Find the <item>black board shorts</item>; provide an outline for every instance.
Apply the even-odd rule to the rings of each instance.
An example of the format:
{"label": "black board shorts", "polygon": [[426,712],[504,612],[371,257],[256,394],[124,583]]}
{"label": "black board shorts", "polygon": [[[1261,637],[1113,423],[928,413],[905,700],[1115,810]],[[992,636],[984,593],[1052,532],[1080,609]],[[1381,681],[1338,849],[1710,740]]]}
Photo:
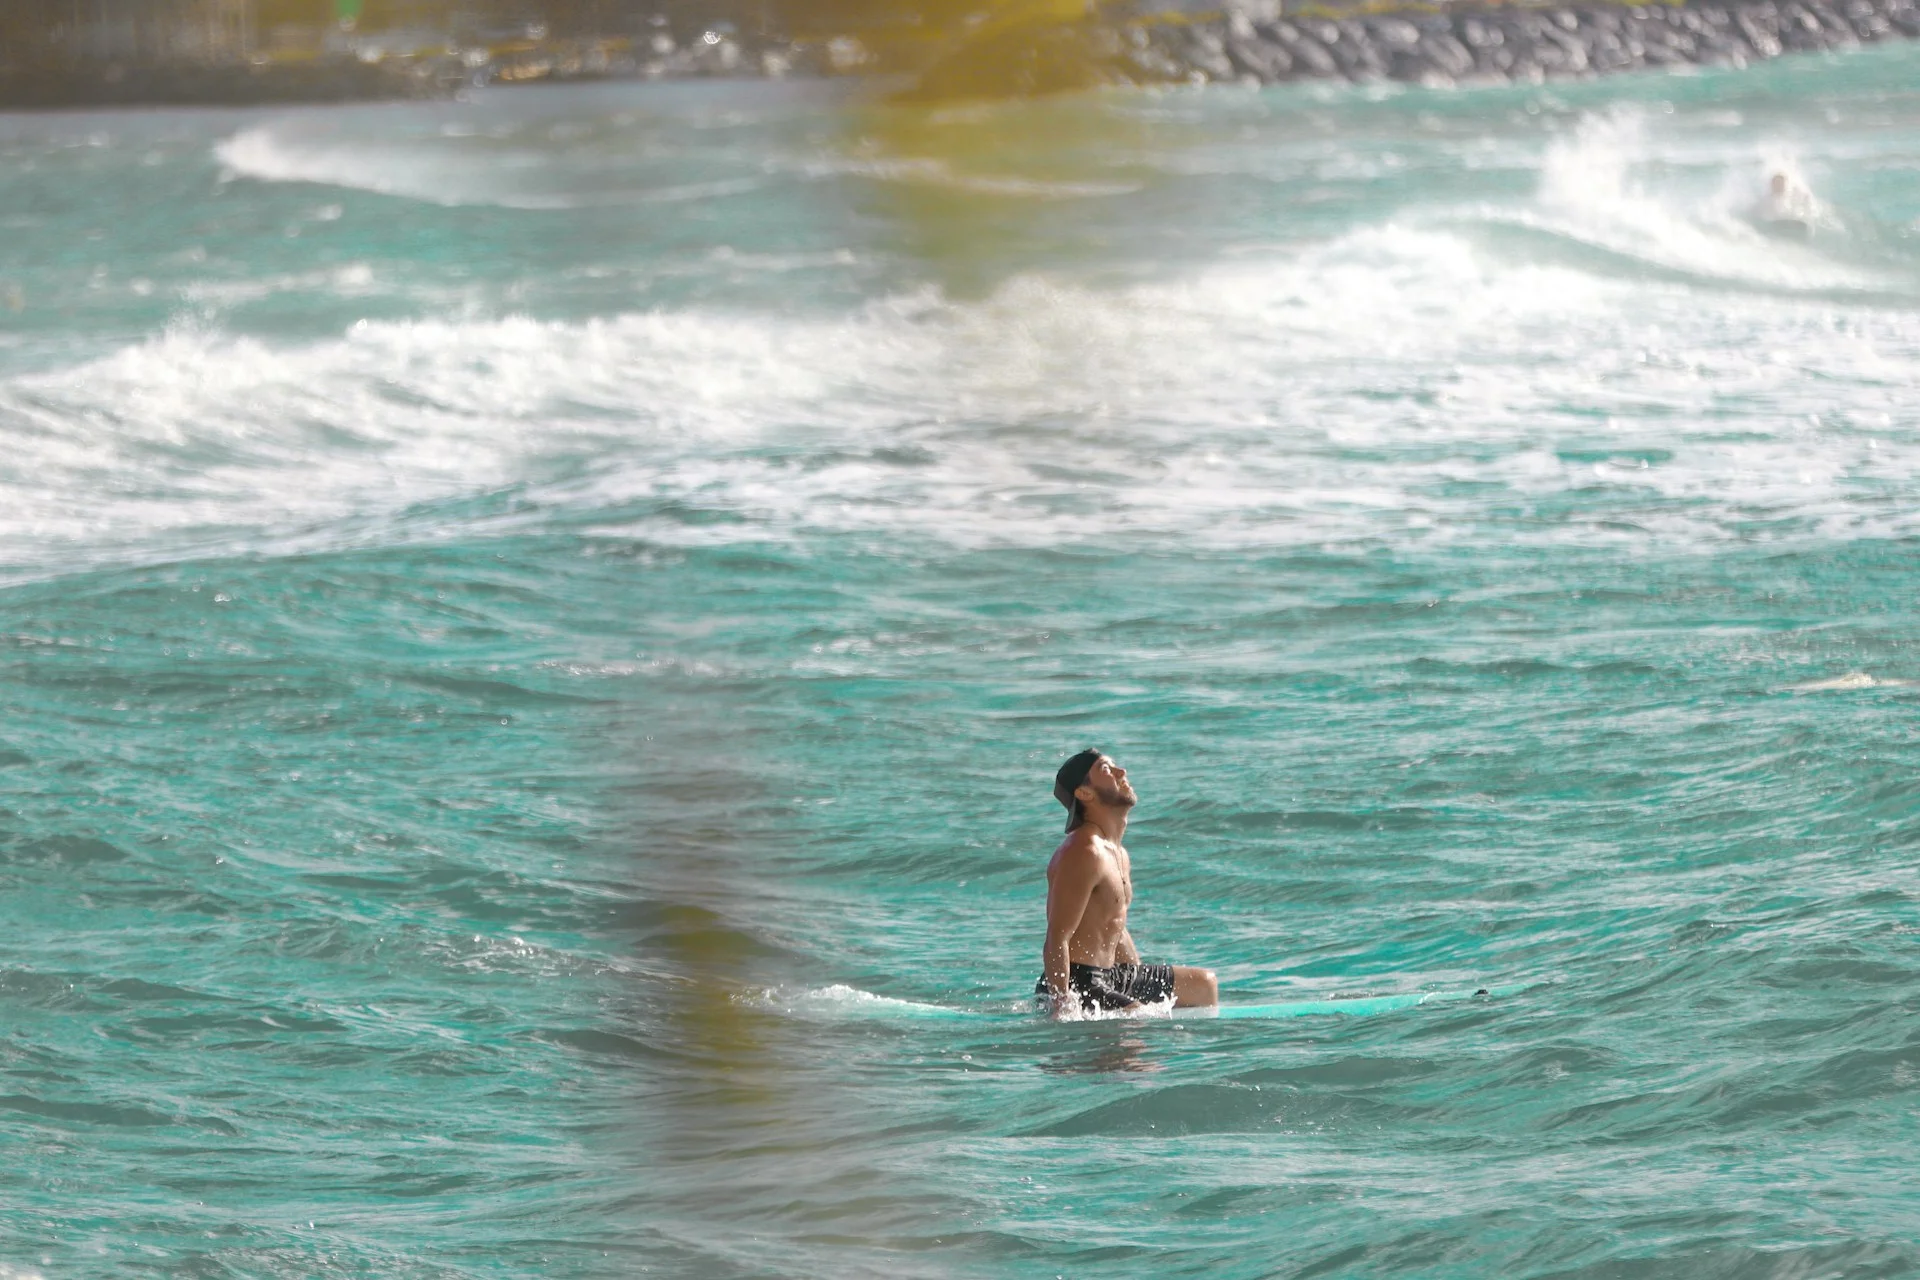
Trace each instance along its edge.
{"label": "black board shorts", "polygon": [[[1161,1003],[1174,995],[1174,971],[1171,965],[1118,964],[1105,968],[1072,962],[1069,972],[1069,987],[1079,998],[1084,1011],[1117,1010],[1136,1003]],[[1036,983],[1035,995],[1044,998],[1049,995],[1044,973]]]}

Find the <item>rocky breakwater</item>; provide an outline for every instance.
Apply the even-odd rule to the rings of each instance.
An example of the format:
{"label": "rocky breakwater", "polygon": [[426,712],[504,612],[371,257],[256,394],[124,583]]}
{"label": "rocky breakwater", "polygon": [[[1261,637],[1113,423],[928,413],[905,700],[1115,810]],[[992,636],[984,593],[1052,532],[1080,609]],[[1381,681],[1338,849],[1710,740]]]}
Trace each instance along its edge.
{"label": "rocky breakwater", "polygon": [[1394,80],[1443,85],[1468,80],[1530,82],[1681,65],[1742,66],[1789,52],[1839,50],[1877,41],[1920,36],[1920,6],[1912,0],[1750,0],[1730,3],[1696,0],[1682,4],[1577,4],[1542,7],[1459,5],[1436,11],[1341,16],[1336,13],[1259,18],[1240,12],[1189,24],[1132,27],[1121,33],[1116,70],[1135,82],[1215,81],[1265,84],[1303,79]]}
{"label": "rocky breakwater", "polygon": [[328,37],[327,45],[227,62],[162,61],[158,62],[66,61],[47,66],[8,64],[0,46],[0,110],[141,105],[254,105],[448,97],[470,88],[555,81],[846,74],[861,69],[857,40],[798,44],[772,36],[744,34],[727,22],[675,31],[662,17],[640,36],[548,38],[543,32],[487,44],[464,44],[444,34],[410,32]]}

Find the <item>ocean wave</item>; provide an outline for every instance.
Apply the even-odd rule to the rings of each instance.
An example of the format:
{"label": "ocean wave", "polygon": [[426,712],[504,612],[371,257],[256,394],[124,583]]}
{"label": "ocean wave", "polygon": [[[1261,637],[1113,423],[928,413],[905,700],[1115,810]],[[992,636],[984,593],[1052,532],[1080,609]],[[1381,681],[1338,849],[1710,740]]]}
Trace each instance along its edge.
{"label": "ocean wave", "polygon": [[1294,253],[1202,266],[1182,279],[1103,289],[1044,275],[1020,276],[979,301],[910,291],[843,313],[768,314],[695,308],[569,322],[526,319],[357,323],[334,339],[289,347],[183,325],[88,365],[0,382],[0,410],[15,446],[1,473],[0,557],[21,565],[61,545],[76,551],[182,540],[250,546],[296,536],[340,540],[371,519],[395,537],[439,536],[448,517],[426,508],[450,499],[510,492],[524,510],[671,541],[756,539],[825,531],[921,536],[967,545],[1050,544],[1110,535],[1182,536],[1221,546],[1295,545],[1382,537],[1583,541],[1602,536],[1701,545],[1752,537],[1893,535],[1916,527],[1903,494],[1920,468],[1920,435],[1888,414],[1885,396],[1920,364],[1920,319],[1905,313],[1625,284],[1558,266],[1502,262],[1457,232],[1389,223]]}
{"label": "ocean wave", "polygon": [[555,119],[470,106],[419,106],[377,118],[354,113],[284,117],[250,125],[218,141],[212,150],[227,179],[276,184],[301,183],[390,196],[444,207],[485,206],[531,211],[551,211],[625,205],[669,204],[746,195],[765,189],[775,168],[731,158],[723,151],[693,149],[676,132],[602,106],[581,116]]}
{"label": "ocean wave", "polygon": [[[1796,163],[1777,146],[1756,143],[1747,156],[1694,157],[1691,167],[1703,172],[1692,187],[1672,177],[1661,183],[1645,171],[1662,153],[1650,140],[1651,116],[1644,107],[1632,106],[1584,116],[1573,130],[1549,144],[1543,159],[1537,199],[1507,217],[1514,223],[1544,230],[1639,263],[1692,278],[1750,284],[1793,291],[1881,291],[1891,284],[1884,273],[1833,256],[1816,245],[1782,241],[1768,236],[1747,216],[1760,200],[1770,172],[1796,173]],[[1836,223],[1827,226],[1829,240],[1842,228]]]}
{"label": "ocean wave", "polygon": [[501,180],[504,174],[497,158],[494,166],[466,163],[443,147],[424,142],[372,144],[356,137],[298,136],[281,126],[263,125],[240,131],[216,145],[215,156],[234,176],[275,183],[305,183],[355,189],[444,205],[489,204],[528,209],[565,209],[573,202],[564,197],[513,186]]}

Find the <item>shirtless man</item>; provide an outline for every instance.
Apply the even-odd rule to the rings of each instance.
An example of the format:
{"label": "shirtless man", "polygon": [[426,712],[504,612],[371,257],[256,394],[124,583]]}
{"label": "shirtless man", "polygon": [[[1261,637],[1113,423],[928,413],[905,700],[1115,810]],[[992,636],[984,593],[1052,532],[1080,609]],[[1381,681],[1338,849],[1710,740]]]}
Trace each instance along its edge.
{"label": "shirtless man", "polygon": [[1129,856],[1121,842],[1136,795],[1123,768],[1091,748],[1070,758],[1057,772],[1053,795],[1068,809],[1067,834],[1048,866],[1047,930],[1043,950],[1043,975],[1036,985],[1036,995],[1046,997],[1056,1018],[1097,1010],[1128,1011],[1172,997],[1176,1006],[1209,1006],[1217,1003],[1217,983],[1213,971],[1192,967],[1142,964],[1126,924],[1132,893]]}

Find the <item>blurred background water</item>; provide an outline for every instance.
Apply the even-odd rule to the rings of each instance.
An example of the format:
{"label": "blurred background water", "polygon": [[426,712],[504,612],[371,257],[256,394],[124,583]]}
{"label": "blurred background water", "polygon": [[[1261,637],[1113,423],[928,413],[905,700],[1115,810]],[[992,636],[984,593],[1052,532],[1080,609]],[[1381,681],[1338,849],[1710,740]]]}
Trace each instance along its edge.
{"label": "blurred background water", "polygon": [[[0,1072],[0,1274],[224,1276],[1887,1276],[1920,1273],[1917,1129],[1915,482],[1920,470],[1920,50],[1900,47],[1730,71],[1557,86],[1114,93],[990,107],[884,108],[820,86],[669,84],[508,92],[442,105],[0,118]],[[1230,1002],[1503,985],[1518,995],[1355,1020],[1046,1022],[1016,1014],[1037,970],[1057,760],[1090,743],[1118,755],[1137,779],[1135,934],[1150,957],[1214,966]],[[1745,218],[1772,171],[1796,174],[1825,205],[1810,238],[1774,239]],[[943,1023],[885,1016],[925,1002],[1005,1016]]]}

